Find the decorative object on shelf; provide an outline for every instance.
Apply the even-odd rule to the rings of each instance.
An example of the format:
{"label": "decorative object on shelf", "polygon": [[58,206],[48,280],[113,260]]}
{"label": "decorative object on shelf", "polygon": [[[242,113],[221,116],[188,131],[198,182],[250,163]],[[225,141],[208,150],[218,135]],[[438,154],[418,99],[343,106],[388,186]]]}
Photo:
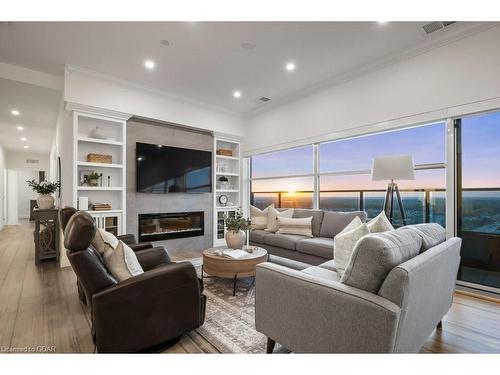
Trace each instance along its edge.
{"label": "decorative object on shelf", "polygon": [[218,201],[221,206],[226,206],[228,202],[228,198],[225,194],[221,194],[218,198]]}
{"label": "decorative object on shelf", "polygon": [[87,162],[104,163],[112,164],[112,155],[111,155],[91,153],[87,155]]}
{"label": "decorative object on shelf", "polygon": [[88,210],[89,208],[89,204],[88,197],[86,197],[80,196],[78,199],[78,210]]}
{"label": "decorative object on shelf", "polygon": [[97,139],[104,140],[108,139],[103,130],[101,127],[98,126],[90,132],[89,137],[92,138]]}
{"label": "decorative object on shelf", "polygon": [[229,156],[232,157],[233,155],[233,151],[231,149],[227,149],[219,148],[221,149],[217,149],[216,154],[217,152],[217,155],[225,156]]}
{"label": "decorative object on shelf", "polygon": [[227,231],[225,235],[226,243],[229,248],[234,249],[242,249],[245,243],[247,237],[245,231],[250,228],[250,220],[243,217],[241,210],[238,210],[233,217],[228,216],[225,220],[225,224]]}
{"label": "decorative object on shelf", "polygon": [[111,187],[111,178],[108,174],[107,179],[107,187]]}
{"label": "decorative object on shelf", "polygon": [[39,209],[50,209],[54,207],[55,198],[51,195],[60,188],[59,182],[53,182],[45,181],[37,182],[34,180],[30,180],[32,181],[27,181],[29,187],[31,187],[35,192],[39,194],[37,200],[37,204]]}
{"label": "decorative object on shelf", "polygon": [[218,179],[220,186],[221,189],[226,189],[229,182],[229,179],[225,176],[220,176]]}
{"label": "decorative object on shelf", "polygon": [[99,183],[100,174],[95,172],[91,172],[91,173],[84,175],[84,184],[85,184],[92,187],[96,187],[100,184]]}
{"label": "decorative object on shelf", "polygon": [[390,156],[383,156],[377,157],[373,160],[372,171],[372,181],[377,181],[390,180],[387,190],[384,202],[384,211],[391,224],[393,223],[394,199],[394,192],[396,195],[403,225],[407,224],[405,212],[397,183],[394,182],[395,179],[404,180],[415,180],[414,164],[412,155],[392,155]]}
{"label": "decorative object on shelf", "polygon": [[97,202],[92,204],[92,209],[95,211],[108,211],[112,209],[112,207],[110,204],[106,203],[97,203]]}

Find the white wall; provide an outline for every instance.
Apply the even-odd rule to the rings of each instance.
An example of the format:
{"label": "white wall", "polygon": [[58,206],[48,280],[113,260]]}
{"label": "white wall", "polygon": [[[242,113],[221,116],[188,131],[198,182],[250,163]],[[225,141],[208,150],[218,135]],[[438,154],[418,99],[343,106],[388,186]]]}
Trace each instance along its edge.
{"label": "white wall", "polygon": [[[50,168],[49,157],[49,153],[41,153],[21,152],[7,151],[7,165],[8,169],[19,170],[45,171],[48,179],[48,175]],[[27,163],[27,159],[38,160],[39,162],[35,164]]]}
{"label": "white wall", "polygon": [[[246,135],[243,147],[246,155],[322,140],[339,138],[397,126],[405,122],[405,117],[416,116],[409,121],[437,119],[459,113],[457,106],[471,105],[463,109],[473,111],[483,108],[493,109],[500,106],[500,27],[495,27],[382,69],[341,84],[325,89],[301,99],[286,103],[245,119]],[[481,106],[481,102],[490,100]],[[394,124],[386,124],[390,120]]]}
{"label": "white wall", "polygon": [[65,72],[65,84],[64,97],[65,101],[131,114],[137,116],[183,125],[205,130],[242,136],[244,131],[242,121],[240,117],[199,104],[141,87],[100,75],[88,73],[79,69],[66,67]]}
{"label": "white wall", "polygon": [[8,169],[7,172],[7,220],[6,225],[18,225],[18,172],[15,170]]}
{"label": "white wall", "polygon": [[1,231],[6,223],[6,216],[5,218],[6,209],[5,205],[6,191],[4,182],[6,178],[6,154],[4,148],[0,143],[0,229]]}
{"label": "white wall", "polygon": [[17,210],[19,219],[29,219],[30,213],[30,200],[37,198],[38,194],[33,191],[29,186],[28,188],[26,181],[34,179],[38,181],[39,177],[38,171],[30,170],[17,170],[17,197],[18,201]]}

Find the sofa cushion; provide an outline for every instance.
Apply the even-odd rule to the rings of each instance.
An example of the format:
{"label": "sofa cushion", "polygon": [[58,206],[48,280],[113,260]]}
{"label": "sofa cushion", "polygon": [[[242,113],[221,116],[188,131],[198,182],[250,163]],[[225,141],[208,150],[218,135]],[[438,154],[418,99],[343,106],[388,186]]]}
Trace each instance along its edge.
{"label": "sofa cushion", "polygon": [[94,248],[100,254],[101,258],[107,250],[114,250],[118,246],[119,240],[111,233],[99,228],[97,228],[93,239],[91,244]]}
{"label": "sofa cushion", "polygon": [[114,277],[119,281],[123,281],[129,278],[142,274],[144,272],[138,260],[136,255],[132,249],[121,241],[119,241],[115,249],[107,248],[103,256],[105,266]]}
{"label": "sofa cushion", "polygon": [[326,269],[332,271],[337,271],[336,265],[335,263],[335,259],[333,259],[319,265],[318,267]]}
{"label": "sofa cushion", "polygon": [[296,218],[302,218],[313,217],[312,222],[312,232],[313,236],[318,237],[320,237],[321,226],[323,218],[324,212],[323,210],[303,209],[294,209],[293,217]]}
{"label": "sofa cushion", "polygon": [[409,230],[401,231],[394,230],[381,233],[376,233],[365,236],[358,241],[345,271],[341,278],[341,282],[354,287],[373,293],[377,293],[381,286],[387,275],[393,268],[406,261],[418,255],[422,244],[422,240],[420,236],[414,232]]}
{"label": "sofa cushion", "polygon": [[272,235],[272,234],[264,230],[251,230],[250,233],[250,240],[251,242],[264,243],[264,237],[267,235]]}
{"label": "sofa cushion", "polygon": [[351,223],[338,234],[334,238],[334,258],[336,261],[337,272],[342,276],[348,264],[357,242],[364,236],[370,234],[367,224],[362,222],[359,217],[355,216]]}
{"label": "sofa cushion", "polygon": [[417,224],[405,226],[397,229],[400,230],[409,230],[413,231],[419,235],[422,239],[422,246],[420,252],[422,253],[430,248],[438,245],[446,240],[446,230],[440,225],[436,223],[428,223],[424,224]]}
{"label": "sofa cushion", "polygon": [[274,203],[263,210],[251,205],[250,208],[250,213],[251,227],[254,229],[265,229],[267,228],[268,218],[268,212],[271,206],[272,207],[274,208]]}
{"label": "sofa cushion", "polygon": [[387,217],[384,211],[382,211],[381,213],[367,223],[369,229],[371,233],[385,232],[386,231],[394,230],[394,228]]}
{"label": "sofa cushion", "polygon": [[325,269],[321,267],[316,266],[312,266],[305,269],[301,271],[309,275],[325,279],[332,281],[339,282],[340,280],[340,275],[335,271]]}
{"label": "sofa cushion", "polygon": [[278,216],[278,225],[279,229],[278,229],[277,233],[282,234],[294,234],[303,236],[308,237],[313,237],[312,232],[312,217],[302,218],[287,218]]}
{"label": "sofa cushion", "polygon": [[329,211],[325,211],[321,227],[320,234],[321,237],[334,237],[344,229],[355,217],[359,217],[362,223],[366,222],[367,215],[365,211],[341,212]]}
{"label": "sofa cushion", "polygon": [[268,218],[267,227],[265,230],[269,232],[274,233],[279,229],[278,224],[278,219],[277,221],[278,216],[283,217],[291,218],[293,216],[294,210],[294,208],[281,211],[278,210],[273,207],[270,206],[269,209],[268,214]]}
{"label": "sofa cushion", "polygon": [[333,252],[334,240],[331,238],[318,237],[306,239],[302,238],[296,245],[296,250],[303,253],[312,255],[320,257],[327,259],[333,259]]}
{"label": "sofa cushion", "polygon": [[305,238],[299,235],[277,234],[268,234],[268,235],[264,237],[264,243],[273,246],[284,248],[290,250],[296,250],[296,243]]}

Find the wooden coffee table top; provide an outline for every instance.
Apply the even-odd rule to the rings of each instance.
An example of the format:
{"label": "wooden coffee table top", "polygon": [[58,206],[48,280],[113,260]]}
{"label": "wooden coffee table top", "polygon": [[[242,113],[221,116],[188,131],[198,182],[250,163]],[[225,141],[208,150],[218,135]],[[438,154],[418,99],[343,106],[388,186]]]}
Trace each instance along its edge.
{"label": "wooden coffee table top", "polygon": [[233,259],[217,255],[214,252],[219,249],[213,248],[207,249],[203,251],[203,271],[208,274],[213,276],[234,278],[232,277],[246,277],[255,275],[255,268],[257,264],[267,261],[268,255],[266,250],[257,246],[252,253],[248,253],[244,258],[238,259]]}

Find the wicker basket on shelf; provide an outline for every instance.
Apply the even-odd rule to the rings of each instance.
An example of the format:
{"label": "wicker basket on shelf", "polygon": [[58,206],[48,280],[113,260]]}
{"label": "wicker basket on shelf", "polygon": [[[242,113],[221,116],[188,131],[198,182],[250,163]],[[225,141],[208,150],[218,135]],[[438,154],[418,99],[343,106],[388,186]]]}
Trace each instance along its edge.
{"label": "wicker basket on shelf", "polygon": [[216,153],[218,154],[216,155],[229,156],[233,156],[233,151],[230,149],[217,149]]}
{"label": "wicker basket on shelf", "polygon": [[90,154],[87,155],[87,160],[88,162],[103,163],[107,163],[111,164],[112,162],[112,155],[90,153]]}

